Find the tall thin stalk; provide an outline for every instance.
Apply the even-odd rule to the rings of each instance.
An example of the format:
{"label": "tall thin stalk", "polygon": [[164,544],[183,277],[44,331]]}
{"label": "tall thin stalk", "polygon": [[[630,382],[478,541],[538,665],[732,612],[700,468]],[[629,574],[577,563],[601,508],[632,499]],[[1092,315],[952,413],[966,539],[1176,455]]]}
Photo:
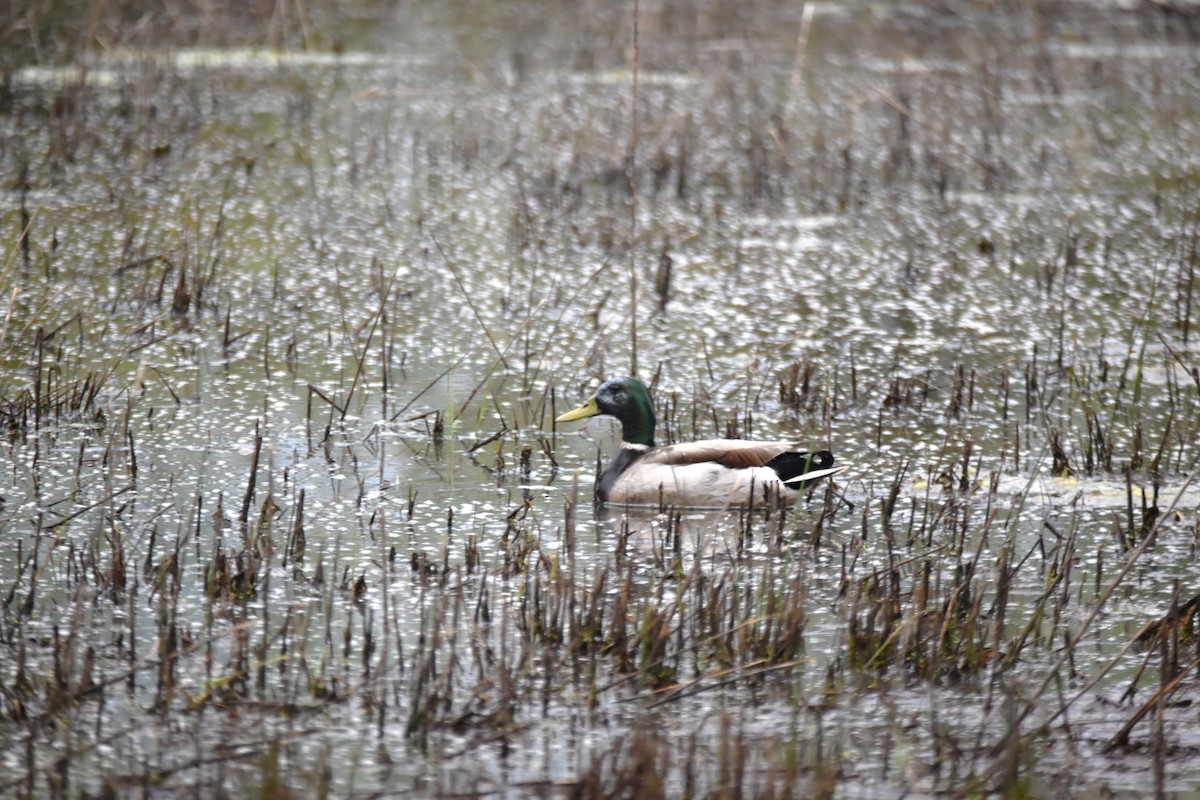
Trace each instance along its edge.
{"label": "tall thin stalk", "polygon": [[636,253],[638,208],[637,197],[637,174],[636,165],[639,134],[638,123],[639,57],[639,28],[640,6],[639,0],[634,0],[632,39],[632,87],[630,125],[630,138],[628,156],[627,171],[630,199],[630,227],[628,252],[628,268],[630,299],[630,374],[636,376],[638,372],[637,314],[638,281],[636,271]]}

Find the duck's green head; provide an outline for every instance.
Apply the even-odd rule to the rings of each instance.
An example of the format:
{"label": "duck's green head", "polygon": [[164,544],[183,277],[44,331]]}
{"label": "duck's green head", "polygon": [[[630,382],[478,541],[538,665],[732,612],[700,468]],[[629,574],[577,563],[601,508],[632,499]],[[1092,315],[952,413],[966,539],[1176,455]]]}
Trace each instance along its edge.
{"label": "duck's green head", "polygon": [[566,422],[603,414],[616,417],[622,424],[624,442],[653,446],[656,418],[646,389],[640,380],[632,377],[609,379],[599,387],[592,398],[582,406],[559,416],[555,422]]}

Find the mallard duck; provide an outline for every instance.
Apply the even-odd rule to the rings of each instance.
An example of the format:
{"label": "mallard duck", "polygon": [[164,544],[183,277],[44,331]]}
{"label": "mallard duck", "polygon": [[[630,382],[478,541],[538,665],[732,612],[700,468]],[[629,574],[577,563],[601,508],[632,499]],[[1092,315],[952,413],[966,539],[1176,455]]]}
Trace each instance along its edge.
{"label": "mallard duck", "polygon": [[600,476],[596,491],[597,500],[612,505],[705,508],[742,507],[780,501],[794,503],[803,489],[819,479],[841,472],[846,466],[833,467],[834,459],[829,451],[809,453],[798,450],[797,441],[759,441],[716,439],[656,447],[654,441],[656,418],[644,384],[634,377],[624,377],[606,380],[587,403],[557,417],[556,423],[568,422],[602,414],[616,417],[622,425],[621,449]]}

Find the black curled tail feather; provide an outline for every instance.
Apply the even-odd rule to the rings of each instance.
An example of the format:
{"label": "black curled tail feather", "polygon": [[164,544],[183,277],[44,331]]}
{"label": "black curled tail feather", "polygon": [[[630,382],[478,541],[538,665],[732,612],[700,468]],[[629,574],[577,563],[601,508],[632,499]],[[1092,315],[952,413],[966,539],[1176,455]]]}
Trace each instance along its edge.
{"label": "black curled tail feather", "polygon": [[[807,473],[820,470],[826,470],[834,466],[834,457],[830,451],[824,450],[813,453],[801,452],[786,452],[774,458],[766,464],[773,469],[782,481],[787,481],[800,478]],[[811,481],[801,480],[787,484],[790,489],[801,490],[821,479],[819,477]]]}

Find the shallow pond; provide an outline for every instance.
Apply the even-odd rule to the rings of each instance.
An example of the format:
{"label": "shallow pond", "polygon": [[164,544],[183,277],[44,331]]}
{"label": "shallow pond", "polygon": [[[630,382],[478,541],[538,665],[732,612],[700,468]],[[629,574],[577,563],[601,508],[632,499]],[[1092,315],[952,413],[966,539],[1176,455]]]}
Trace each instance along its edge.
{"label": "shallow pond", "polygon": [[[1200,793],[1194,691],[1200,375],[1195,274],[1200,226],[1200,22],[1186,10],[1079,2],[1025,7],[763,3],[644,7],[633,49],[632,9],[528,3],[377,4],[195,20],[101,9],[85,35],[47,0],[44,26],[11,27],[0,63],[0,412],[9,466],[0,493],[0,791],[7,795],[182,794],[717,796],[1127,795]],[[653,386],[661,443],[719,436],[793,439],[830,449],[850,468],[784,513],[617,512],[592,506],[596,466],[614,453],[620,432],[611,418],[553,425],[605,377],[634,371]]]}

